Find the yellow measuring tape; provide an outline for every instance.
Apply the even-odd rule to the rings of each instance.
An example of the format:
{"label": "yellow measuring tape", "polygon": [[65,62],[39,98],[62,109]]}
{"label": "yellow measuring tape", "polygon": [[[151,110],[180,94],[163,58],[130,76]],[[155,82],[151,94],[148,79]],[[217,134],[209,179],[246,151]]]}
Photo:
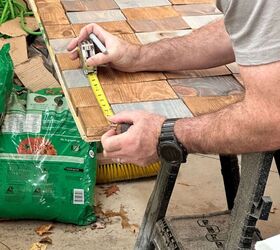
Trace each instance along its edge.
{"label": "yellow measuring tape", "polygon": [[97,74],[93,73],[89,73],[88,75],[88,79],[95,96],[104,115],[106,117],[112,116],[114,114],[108,101],[101,85],[98,79]]}

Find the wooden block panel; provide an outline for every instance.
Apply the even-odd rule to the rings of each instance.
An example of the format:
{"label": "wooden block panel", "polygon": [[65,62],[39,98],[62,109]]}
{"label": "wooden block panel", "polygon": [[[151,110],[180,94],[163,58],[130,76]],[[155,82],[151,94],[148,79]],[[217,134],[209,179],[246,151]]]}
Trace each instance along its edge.
{"label": "wooden block panel", "polygon": [[141,102],[122,104],[113,104],[112,107],[113,111],[116,113],[126,110],[143,110],[164,116],[167,118],[175,118],[192,117],[192,114],[188,108],[181,99],[174,99],[170,100],[165,100],[149,102]]}
{"label": "wooden block panel", "polygon": [[88,107],[97,107],[99,106],[97,101],[94,95],[91,87],[81,87],[79,88],[74,88],[68,89],[68,92],[71,99],[71,101],[75,109],[77,114],[78,114],[78,110],[79,108]]}
{"label": "wooden block panel", "polygon": [[134,34],[119,34],[121,33],[115,35],[119,36],[118,37],[128,42],[135,44],[139,44],[139,45],[141,44],[136,35]]}
{"label": "wooden block panel", "polygon": [[38,2],[37,5],[38,11],[40,15],[40,17],[44,25],[62,25],[69,24],[68,18],[66,17],[65,12],[60,2],[45,2],[47,3]]}
{"label": "wooden block panel", "polygon": [[135,32],[150,32],[159,30],[164,31],[177,30],[181,30],[190,28],[188,24],[185,22],[183,18],[178,16],[173,16],[175,17],[170,17],[166,18],[151,20],[128,20],[128,22]]}
{"label": "wooden block panel", "polygon": [[202,96],[196,97],[198,96],[186,96],[184,97],[184,101],[189,108],[195,116],[213,112],[215,112],[227,106],[238,102],[244,99],[244,95],[231,95],[229,96],[209,96],[211,97]]}
{"label": "wooden block panel", "polygon": [[145,82],[122,84],[103,85],[103,89],[110,104],[123,103],[133,102],[150,101],[169,99],[174,99],[178,98],[175,93],[166,81],[154,81],[150,82]]}
{"label": "wooden block panel", "polygon": [[95,22],[97,23],[101,22],[120,21],[124,20],[125,22],[125,18],[124,16],[120,10],[108,10],[104,11],[96,11],[76,12],[68,12],[67,15],[69,19],[72,24],[81,23],[91,23]]}
{"label": "wooden block panel", "polygon": [[116,4],[114,0],[79,0],[71,1],[63,0],[62,3],[66,11],[78,11],[97,10],[108,10],[117,9],[119,8],[117,4]]}
{"label": "wooden block panel", "polygon": [[204,15],[219,14],[221,13],[217,8],[215,4],[189,4],[187,5],[175,5],[173,6],[175,10],[183,16],[199,16]]}
{"label": "wooden block panel", "polygon": [[243,88],[233,76],[224,76],[220,77],[209,77],[199,78],[187,79],[167,80],[177,94],[183,99],[186,93],[190,92],[190,89],[196,89],[197,95],[202,96],[222,96],[229,95],[235,93],[241,93],[245,90]]}
{"label": "wooden block panel", "polygon": [[167,0],[133,0],[135,1],[127,0],[115,0],[115,1],[121,9],[131,8],[148,7],[160,6],[164,6],[171,5],[171,3]]}
{"label": "wooden block panel", "polygon": [[[126,21],[115,21],[111,22],[101,22],[97,24],[109,32],[114,34],[118,33],[125,34],[133,33],[133,31],[129,25]],[[72,24],[72,27],[76,36],[78,36],[81,30],[86,24]]]}
{"label": "wooden block panel", "polygon": [[87,136],[101,137],[104,133],[110,129],[110,127],[109,123],[105,117],[104,116],[99,106],[97,107],[84,107],[78,108],[78,116],[80,119],[82,123]]}
{"label": "wooden block panel", "polygon": [[123,9],[122,11],[128,20],[152,20],[166,18],[172,17],[179,16],[178,12],[171,6],[165,6],[161,7],[155,7],[139,8]]}
{"label": "wooden block panel", "polygon": [[56,57],[58,65],[61,71],[66,70],[77,69],[81,68],[81,63],[79,58],[75,59],[76,60],[71,60],[69,56],[69,53],[59,53],[61,54],[56,54]]}
{"label": "wooden block panel", "polygon": [[189,78],[204,77],[211,76],[215,76],[230,75],[231,73],[226,66],[220,66],[218,67],[200,70],[190,70],[176,71],[172,71],[166,72],[164,73],[167,78],[168,79],[172,79]]}
{"label": "wooden block panel", "polygon": [[234,74],[239,74],[240,73],[239,69],[239,65],[235,62],[234,62],[230,64],[228,64],[226,65],[229,70]]}
{"label": "wooden block panel", "polygon": [[189,29],[187,30],[168,31],[160,31],[150,32],[136,33],[137,38],[139,39],[142,44],[146,44],[160,40],[166,38],[170,38],[174,37],[187,35],[191,33],[191,30]]}
{"label": "wooden block panel", "polygon": [[130,73],[118,71],[113,69],[109,67],[99,67],[98,70],[98,76],[100,83],[104,85],[107,84],[131,83],[140,82],[144,82],[162,80],[166,79],[163,73],[159,72],[142,72]]}
{"label": "wooden block panel", "polygon": [[68,38],[74,38],[75,36],[75,34],[73,30],[71,25],[46,25],[44,26],[48,39]]}

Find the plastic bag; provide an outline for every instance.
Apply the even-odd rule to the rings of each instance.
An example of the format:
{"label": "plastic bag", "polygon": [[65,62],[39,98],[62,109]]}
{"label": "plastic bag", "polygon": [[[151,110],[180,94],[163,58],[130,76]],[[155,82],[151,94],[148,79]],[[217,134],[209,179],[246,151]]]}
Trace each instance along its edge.
{"label": "plastic bag", "polygon": [[1,127],[3,121],[9,98],[12,89],[13,81],[13,63],[11,58],[9,54],[10,46],[10,44],[5,44],[0,51],[0,125]]}
{"label": "plastic bag", "polygon": [[1,130],[0,143],[0,217],[11,219],[34,219],[53,220],[81,225],[86,225],[91,223],[96,219],[93,210],[93,193],[96,175],[96,145],[87,143],[81,139],[64,97],[61,93],[61,89],[49,89],[33,93],[29,93],[21,89],[13,91],[10,98],[10,104]]}

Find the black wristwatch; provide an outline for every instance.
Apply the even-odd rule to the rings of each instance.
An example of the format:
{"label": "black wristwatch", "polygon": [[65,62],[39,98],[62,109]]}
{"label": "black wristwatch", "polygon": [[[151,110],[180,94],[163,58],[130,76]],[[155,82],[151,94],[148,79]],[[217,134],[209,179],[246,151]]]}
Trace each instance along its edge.
{"label": "black wristwatch", "polygon": [[186,162],[187,153],[187,149],[183,147],[183,146],[178,140],[174,132],[174,126],[177,119],[166,119],[163,124],[161,129],[161,133],[159,137],[158,149],[157,149],[159,157],[164,160],[168,163],[181,163]]}

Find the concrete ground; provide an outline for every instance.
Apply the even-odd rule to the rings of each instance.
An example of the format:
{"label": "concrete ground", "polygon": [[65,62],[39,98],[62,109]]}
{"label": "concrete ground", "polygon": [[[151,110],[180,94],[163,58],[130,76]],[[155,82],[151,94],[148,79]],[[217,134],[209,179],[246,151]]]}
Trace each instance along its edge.
{"label": "concrete ground", "polygon": [[[109,250],[114,249],[118,250],[133,249],[136,238],[137,225],[140,225],[145,208],[154,183],[154,178],[150,179],[117,183],[120,190],[118,193],[106,198],[103,188],[111,185],[104,185],[96,187],[96,200],[100,205],[102,211],[112,210],[118,212],[122,205],[127,214],[130,224],[138,224],[126,229],[122,229],[120,217],[113,217],[106,220],[106,229],[93,229],[89,226],[85,227],[78,227],[70,225],[55,223],[52,232],[49,236],[52,240],[52,245],[47,246],[47,249],[60,250],[64,249],[71,250],[88,250],[92,249]],[[226,203],[218,157],[214,156],[194,155],[190,155],[187,164],[181,167],[180,172],[168,211],[169,215],[196,214],[224,210],[226,209]],[[0,250],[21,250],[30,249],[32,243],[37,242],[42,238],[34,232],[34,228],[47,223],[40,221],[14,221],[12,222],[0,222],[0,241],[10,248],[0,244]],[[280,233],[280,183],[278,174],[274,164],[270,174],[268,184],[266,190],[266,194],[271,196],[273,202],[272,211],[270,214],[269,221],[259,223],[259,227],[264,237],[269,237]]]}

